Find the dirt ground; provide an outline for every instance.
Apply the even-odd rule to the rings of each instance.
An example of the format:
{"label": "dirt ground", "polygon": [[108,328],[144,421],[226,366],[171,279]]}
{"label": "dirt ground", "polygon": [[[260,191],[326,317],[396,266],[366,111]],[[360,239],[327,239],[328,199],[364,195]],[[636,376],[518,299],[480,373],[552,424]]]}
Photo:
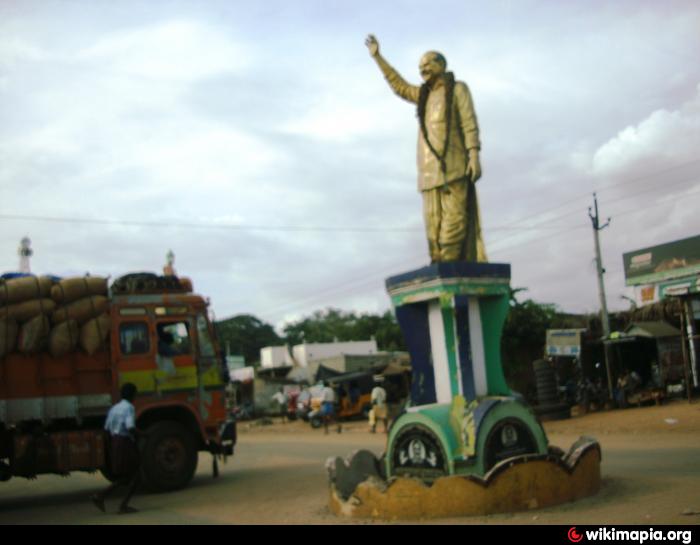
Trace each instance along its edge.
{"label": "dirt ground", "polygon": [[[126,516],[115,515],[117,499],[108,503],[109,515],[99,513],[89,501],[89,496],[106,485],[99,475],[75,474],[67,478],[44,475],[35,481],[16,479],[0,484],[0,524],[66,523],[71,524],[366,524],[394,522],[340,519],[328,510],[328,481],[324,465],[327,457],[344,456],[361,447],[379,454],[384,450],[385,435],[368,433],[364,422],[346,423],[342,434],[332,433],[327,436],[301,422],[259,426],[244,422],[239,424],[239,442],[235,456],[222,466],[219,479],[212,479],[210,455],[201,455],[197,475],[189,487],[177,493],[138,496],[131,502],[142,512]],[[550,443],[566,450],[581,434],[598,438],[602,448],[603,488],[596,496],[556,507],[520,513],[409,522],[439,524],[561,524],[584,525],[625,524],[700,524],[700,403],[676,402],[659,407],[649,407],[603,412],[545,424]]]}

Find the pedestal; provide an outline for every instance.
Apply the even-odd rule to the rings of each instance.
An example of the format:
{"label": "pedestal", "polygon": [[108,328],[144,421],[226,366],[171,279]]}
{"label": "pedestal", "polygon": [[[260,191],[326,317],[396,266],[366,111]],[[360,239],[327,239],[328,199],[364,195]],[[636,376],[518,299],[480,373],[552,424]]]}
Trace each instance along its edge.
{"label": "pedestal", "polygon": [[328,460],[331,510],[338,515],[369,518],[404,519],[484,514],[525,510],[567,502],[596,493],[600,486],[600,448],[596,441],[583,437],[566,453],[549,447],[543,428],[533,412],[517,394],[511,393],[505,381],[500,356],[500,339],[510,302],[510,266],[497,264],[452,263],[438,264],[387,279],[387,286],[412,359],[413,379],[410,402],[404,412],[391,424],[386,453],[379,460],[369,451],[358,451],[345,461],[338,457]]}
{"label": "pedestal", "polygon": [[395,422],[390,433],[386,459],[387,476],[407,475],[429,480],[452,474],[484,474],[500,461],[516,456],[547,453],[548,445],[543,429],[530,409],[509,390],[504,377],[500,348],[502,330],[509,310],[510,290],[510,266],[506,264],[472,263],[461,262],[437,264],[387,279],[386,284],[411,357],[413,376],[409,408]]}
{"label": "pedestal", "polygon": [[437,264],[387,279],[386,285],[411,356],[413,375],[411,406],[419,406],[437,403],[451,403],[455,395],[461,395],[469,401],[486,395],[507,396],[511,394],[504,377],[501,363],[500,346],[501,333],[509,310],[510,290],[510,264],[460,263]]}

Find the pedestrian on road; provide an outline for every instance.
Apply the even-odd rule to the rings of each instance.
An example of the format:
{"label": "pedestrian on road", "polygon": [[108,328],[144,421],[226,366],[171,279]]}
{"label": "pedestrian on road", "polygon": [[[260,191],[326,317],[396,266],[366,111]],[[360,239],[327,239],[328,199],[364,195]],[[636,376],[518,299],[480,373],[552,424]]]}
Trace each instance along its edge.
{"label": "pedestrian on road", "polygon": [[284,391],[284,390],[281,386],[278,391],[272,397],[273,401],[275,401],[278,405],[279,413],[282,419],[282,423],[285,423],[288,419],[288,398]]}
{"label": "pedestrian on road", "polygon": [[334,420],[337,425],[337,432],[341,434],[342,430],[340,422],[337,418],[335,410],[335,405],[336,397],[333,388],[328,383],[323,382],[321,413],[324,425],[325,432],[326,436],[329,433],[328,428],[330,422]]}
{"label": "pedestrian on road", "polygon": [[98,509],[106,513],[105,500],[113,491],[122,486],[128,488],[127,494],[121,503],[118,513],[123,514],[135,513],[139,511],[128,505],[130,500],[140,485],[140,458],[137,443],[137,431],[135,423],[135,409],[133,403],[138,388],[132,383],[125,383],[121,389],[121,401],[112,407],[108,413],[105,425],[105,429],[109,434],[111,470],[116,480],[104,491],[93,496],[92,501]]}
{"label": "pedestrian on road", "polygon": [[375,386],[371,393],[371,401],[372,407],[369,413],[369,423],[371,433],[376,433],[377,420],[383,420],[384,433],[388,433],[388,426],[387,403],[386,405],[387,396],[386,391],[382,385],[384,377],[380,375],[376,375],[374,378]]}

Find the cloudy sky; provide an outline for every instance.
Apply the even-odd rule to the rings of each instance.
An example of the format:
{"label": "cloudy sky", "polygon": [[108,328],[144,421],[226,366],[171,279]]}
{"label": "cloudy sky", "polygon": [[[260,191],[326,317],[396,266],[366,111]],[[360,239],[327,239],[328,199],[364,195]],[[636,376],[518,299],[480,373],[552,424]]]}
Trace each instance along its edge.
{"label": "cloudy sky", "polygon": [[379,38],[384,56],[410,81],[419,82],[417,63],[424,50],[442,50],[452,71],[471,87],[481,128],[483,178],[477,183],[489,260],[512,263],[513,287],[528,287],[527,296],[575,313],[598,310],[592,229],[587,212],[596,190],[602,218],[612,222],[601,234],[609,308],[627,309],[621,253],[700,234],[700,3],[693,1],[431,1],[334,0],[194,1],[0,0],[0,272],[18,269],[18,241],[27,234],[33,241],[32,271],[38,273],[119,275],[133,271],[161,271],[168,249],[175,251],[177,272],[192,277],[197,291],[210,297],[218,319],[249,312],[277,326],[330,306],[347,310],[381,312],[390,307],[383,279],[428,264],[415,167],[416,120],[412,106],[393,96],[363,45],[369,31]]}

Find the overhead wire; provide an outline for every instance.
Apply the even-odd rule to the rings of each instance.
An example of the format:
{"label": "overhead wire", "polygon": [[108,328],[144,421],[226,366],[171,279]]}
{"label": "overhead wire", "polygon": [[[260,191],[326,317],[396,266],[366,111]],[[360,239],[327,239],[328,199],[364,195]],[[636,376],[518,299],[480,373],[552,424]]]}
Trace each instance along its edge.
{"label": "overhead wire", "polygon": [[[227,224],[188,222],[183,222],[170,220],[156,221],[90,218],[17,214],[0,214],[0,219],[66,223],[144,227],[159,227],[201,229],[219,229],[243,231],[279,231],[302,232],[418,232],[423,229],[419,226],[403,227],[371,226],[285,225]],[[520,218],[504,225],[498,225],[490,227],[491,231],[510,230],[536,230],[561,228],[559,225],[542,225],[560,219],[570,217],[574,212],[567,213],[551,218],[544,218],[534,224],[525,225],[532,217],[544,215],[564,207],[572,203],[579,202],[581,198],[588,197],[591,193],[583,193],[571,199],[552,207],[532,213],[526,218]],[[659,171],[639,176],[620,182],[599,187],[595,190],[600,192],[627,185],[657,176],[695,164],[700,164],[700,158]],[[633,198],[638,194],[656,191],[657,187],[649,190],[618,199]],[[669,185],[675,185],[693,180],[688,179],[675,182]],[[670,184],[666,185],[657,189],[662,190]]]}
{"label": "overhead wire", "polygon": [[[210,224],[186,222],[160,221],[144,221],[57,217],[10,214],[0,214],[0,219],[78,223],[155,227],[165,227],[211,229],[314,232],[413,232],[422,230],[422,227],[310,226],[286,225],[282,226],[226,224]],[[574,198],[519,220],[500,226],[491,227],[490,231],[507,230],[517,230],[516,235],[510,235],[492,242],[496,245],[514,239],[523,231],[537,231],[545,229],[557,229],[556,233],[535,239],[521,241],[517,244],[526,245],[551,239],[574,230],[585,228],[586,224],[572,226],[554,225],[550,222],[571,217],[579,211],[568,212],[554,217],[546,217],[529,226],[520,224],[537,215],[543,215],[562,208],[574,202],[579,203],[581,198],[590,196],[590,193],[583,193]],[[376,272],[369,277],[355,282],[345,283],[343,287],[332,286],[300,300],[285,303],[261,314],[268,315],[332,294],[343,293],[365,287],[402,266],[393,265],[391,270]],[[619,182],[598,187],[596,191],[601,192],[649,179],[695,164],[700,164],[700,158],[659,171],[639,176]],[[670,188],[697,179],[687,178],[632,194],[606,201],[608,204],[624,201],[641,195],[658,191],[666,191]],[[632,214],[662,204],[666,204],[668,200],[663,200],[648,206],[615,213],[616,217]],[[491,251],[494,255],[513,246],[512,244]],[[405,265],[414,267],[415,259]],[[700,192],[685,193],[685,196],[692,196]]]}
{"label": "overhead wire", "polygon": [[[260,313],[261,316],[271,316],[299,306],[318,299],[326,298],[329,294],[336,295],[344,294],[348,292],[352,293],[359,288],[363,288],[367,285],[381,283],[386,274],[387,275],[400,270],[402,266],[415,266],[415,259],[409,263],[401,264],[392,266],[392,270],[377,271],[370,276],[358,282],[350,283],[339,289],[335,286],[301,299],[281,304]],[[563,235],[575,230],[588,228],[588,225],[575,225],[551,234],[547,236],[522,242],[520,246],[526,246],[530,244],[545,242]],[[615,213],[616,217],[637,213],[666,204],[670,204],[671,198],[653,203],[644,207],[638,207],[624,211]],[[513,246],[513,244],[505,247],[493,250],[489,253],[495,255]],[[700,195],[700,190],[683,195],[688,196]]]}

